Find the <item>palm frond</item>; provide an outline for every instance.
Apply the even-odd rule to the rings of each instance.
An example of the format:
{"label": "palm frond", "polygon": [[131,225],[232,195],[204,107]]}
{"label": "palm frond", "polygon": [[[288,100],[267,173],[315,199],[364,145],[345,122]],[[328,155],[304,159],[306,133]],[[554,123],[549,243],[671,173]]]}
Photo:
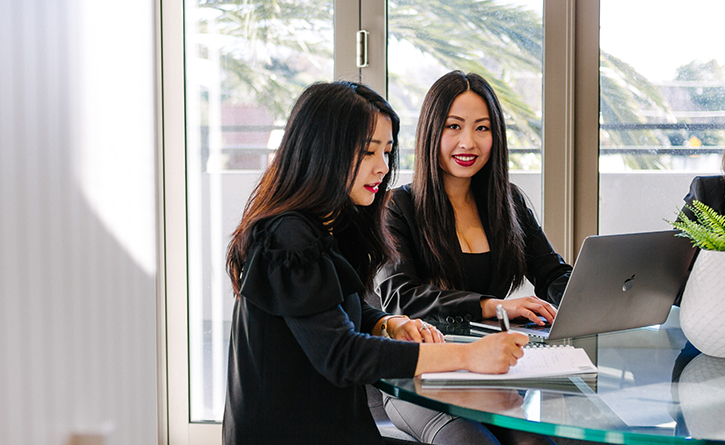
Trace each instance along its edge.
{"label": "palm frond", "polygon": [[[265,104],[276,118],[283,119],[291,106],[292,100],[307,85],[327,72],[334,50],[331,43],[334,2],[330,0],[299,1],[295,0],[199,0],[198,6],[206,11],[200,15],[199,51],[203,53],[207,40],[219,45],[219,58],[223,64],[222,88],[230,98]],[[539,76],[541,72],[543,38],[540,13],[492,0],[432,0],[424,4],[417,0],[389,0],[389,39],[409,44],[445,68],[477,72],[490,80],[505,110],[510,134],[524,146],[541,146],[541,116],[523,98],[516,85],[522,75]],[[647,121],[640,110],[641,103],[668,114],[667,106],[658,90],[632,68],[614,57],[601,52],[602,122],[607,123]],[[654,131],[611,131],[608,137],[618,145],[657,145],[662,136]],[[403,103],[415,101],[429,85],[416,85],[410,78],[403,78],[395,86],[410,96],[398,99]],[[628,160],[628,164],[642,163],[639,158]],[[400,79],[391,73],[391,80]]]}

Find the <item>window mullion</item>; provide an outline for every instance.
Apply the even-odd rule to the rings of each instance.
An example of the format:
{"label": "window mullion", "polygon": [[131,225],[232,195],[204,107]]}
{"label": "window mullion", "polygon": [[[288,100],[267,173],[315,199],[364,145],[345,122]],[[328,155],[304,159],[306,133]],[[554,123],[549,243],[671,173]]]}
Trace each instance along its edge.
{"label": "window mullion", "polygon": [[360,28],[360,0],[334,0],[335,19],[334,28],[334,79],[360,82],[360,70],[357,66],[356,59],[356,33]]}
{"label": "window mullion", "polygon": [[586,236],[597,233],[598,183],[598,105],[599,97],[598,74],[598,43],[599,1],[581,2],[574,0],[545,0],[544,25],[544,63],[543,176],[542,218],[544,228],[550,241],[566,260],[573,263],[578,247]]}
{"label": "window mullion", "polygon": [[574,218],[574,226],[573,241],[576,255],[579,247],[587,236],[599,233],[598,227],[599,223],[599,109],[600,99],[599,74],[600,56],[599,41],[600,17],[599,0],[584,2],[578,2],[576,14],[576,32],[575,107],[576,111],[575,128],[575,147]]}
{"label": "window mullion", "polygon": [[360,0],[360,28],[369,31],[368,44],[368,66],[360,69],[361,75],[361,81],[369,86],[383,96],[387,97],[387,2],[384,0]]}

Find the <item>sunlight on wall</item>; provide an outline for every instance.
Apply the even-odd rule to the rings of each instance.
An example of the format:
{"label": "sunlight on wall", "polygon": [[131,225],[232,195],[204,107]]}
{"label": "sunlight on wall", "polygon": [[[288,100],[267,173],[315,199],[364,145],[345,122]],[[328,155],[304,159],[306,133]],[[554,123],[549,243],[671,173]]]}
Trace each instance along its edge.
{"label": "sunlight on wall", "polygon": [[154,112],[154,0],[116,2],[27,0],[22,2],[0,2],[0,247],[0,437],[0,444],[45,444],[74,445],[88,439],[103,445],[158,444],[156,323],[157,283]]}
{"label": "sunlight on wall", "polygon": [[[153,63],[153,48],[148,44],[152,35],[132,31],[128,24],[135,20],[135,11],[126,4],[123,8],[103,2],[87,2],[82,19],[82,34],[87,36],[116,35],[123,38],[87,38],[80,41],[80,64],[77,78],[80,96],[78,100],[83,124],[76,154],[78,181],[91,207],[110,232],[146,272],[152,273],[155,268],[155,255],[156,243],[154,225],[155,195],[148,190],[148,183],[153,181],[156,166],[153,152],[147,148],[154,143],[153,82],[150,82],[148,69]],[[97,20],[93,17],[113,17],[113,20]],[[108,88],[117,84],[120,88]]]}

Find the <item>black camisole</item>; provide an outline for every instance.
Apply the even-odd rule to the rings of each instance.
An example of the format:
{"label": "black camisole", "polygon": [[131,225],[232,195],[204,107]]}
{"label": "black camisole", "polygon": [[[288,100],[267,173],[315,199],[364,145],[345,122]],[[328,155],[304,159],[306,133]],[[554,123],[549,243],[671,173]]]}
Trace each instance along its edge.
{"label": "black camisole", "polygon": [[465,290],[488,295],[491,278],[491,252],[485,252],[483,253],[463,253],[464,280]]}

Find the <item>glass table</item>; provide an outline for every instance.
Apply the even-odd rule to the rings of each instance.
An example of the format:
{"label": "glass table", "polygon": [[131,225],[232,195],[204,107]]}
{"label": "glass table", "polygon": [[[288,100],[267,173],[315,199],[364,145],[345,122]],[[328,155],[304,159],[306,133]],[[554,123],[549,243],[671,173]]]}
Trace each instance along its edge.
{"label": "glass table", "polygon": [[[420,379],[383,379],[375,385],[386,393],[425,407],[490,424],[547,435],[607,443],[650,444],[725,444],[725,359],[712,357],[699,353],[686,339],[679,326],[679,308],[673,307],[668,320],[662,325],[553,342],[568,344],[585,349],[598,369],[597,378],[584,380],[580,377],[569,377],[555,383],[542,379],[507,385],[503,382],[471,388],[426,388]],[[450,328],[438,325],[445,332]]]}

